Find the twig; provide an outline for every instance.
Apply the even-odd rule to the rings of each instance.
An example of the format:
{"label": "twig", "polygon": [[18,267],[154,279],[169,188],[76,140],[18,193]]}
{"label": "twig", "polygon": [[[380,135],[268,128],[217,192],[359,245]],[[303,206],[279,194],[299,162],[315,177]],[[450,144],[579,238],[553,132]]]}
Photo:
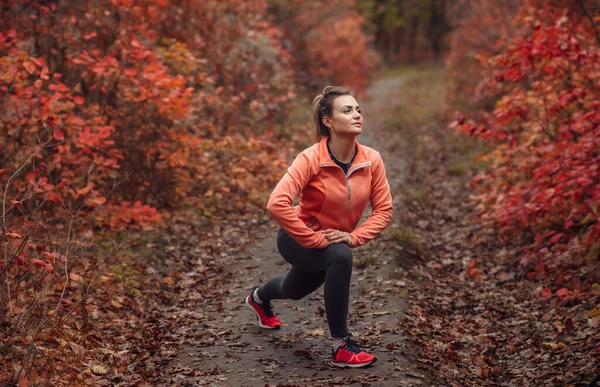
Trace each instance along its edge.
{"label": "twig", "polygon": [[582,10],[587,17],[590,21],[595,34],[596,40],[599,46],[600,46],[600,35],[596,27],[596,25],[593,17],[589,12],[585,6],[583,0],[578,0]]}

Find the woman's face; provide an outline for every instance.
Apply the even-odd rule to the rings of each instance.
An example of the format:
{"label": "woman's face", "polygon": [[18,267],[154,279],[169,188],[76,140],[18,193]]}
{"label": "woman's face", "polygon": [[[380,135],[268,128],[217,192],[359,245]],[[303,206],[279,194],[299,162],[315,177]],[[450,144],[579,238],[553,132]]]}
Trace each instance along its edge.
{"label": "woman's face", "polygon": [[324,117],[323,119],[326,126],[330,127],[332,135],[351,135],[355,136],[362,133],[362,125],[363,119],[361,113],[360,107],[355,98],[349,95],[344,95],[336,98],[333,103],[332,113],[331,117]]}

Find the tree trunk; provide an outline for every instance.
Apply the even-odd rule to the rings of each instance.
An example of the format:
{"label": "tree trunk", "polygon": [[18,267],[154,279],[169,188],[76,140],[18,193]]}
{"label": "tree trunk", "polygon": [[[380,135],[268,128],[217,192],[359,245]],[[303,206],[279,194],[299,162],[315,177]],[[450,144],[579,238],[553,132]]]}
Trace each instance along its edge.
{"label": "tree trunk", "polygon": [[446,16],[446,0],[430,0],[430,22],[428,35],[433,53],[434,57],[439,60],[442,57],[443,41],[445,35],[448,31],[448,24]]}
{"label": "tree trunk", "polygon": [[408,35],[409,64],[414,64],[416,59],[415,54],[416,45],[416,41],[418,29],[419,20],[417,16],[413,16],[409,22]]}

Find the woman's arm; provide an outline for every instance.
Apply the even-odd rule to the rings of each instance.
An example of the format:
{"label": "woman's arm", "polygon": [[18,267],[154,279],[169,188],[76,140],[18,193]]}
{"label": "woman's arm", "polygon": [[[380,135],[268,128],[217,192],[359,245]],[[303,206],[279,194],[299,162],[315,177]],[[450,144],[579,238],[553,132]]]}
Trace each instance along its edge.
{"label": "woman's arm", "polygon": [[384,164],[379,153],[377,153],[377,157],[373,164],[372,172],[373,170],[370,201],[371,201],[372,213],[367,220],[348,235],[350,239],[349,247],[357,247],[362,245],[375,238],[390,224],[393,211],[392,199],[389,184],[387,180]]}
{"label": "woman's arm", "polygon": [[303,189],[314,173],[311,169],[308,157],[305,153],[301,153],[296,158],[283,177],[277,185],[271,195],[267,205],[267,211],[278,224],[295,240],[304,247],[311,248],[323,248],[327,247],[328,243],[325,237],[322,233],[314,231],[307,227],[292,208],[293,202]]}

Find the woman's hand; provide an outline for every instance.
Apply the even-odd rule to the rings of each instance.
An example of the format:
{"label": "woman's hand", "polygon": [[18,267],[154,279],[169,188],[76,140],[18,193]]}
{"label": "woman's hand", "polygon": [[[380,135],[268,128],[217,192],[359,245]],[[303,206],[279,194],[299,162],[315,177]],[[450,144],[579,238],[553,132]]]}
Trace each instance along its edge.
{"label": "woman's hand", "polygon": [[321,230],[327,240],[329,245],[337,243],[345,243],[349,244],[350,243],[350,239],[347,233],[338,230],[332,229],[324,229],[326,230]]}

